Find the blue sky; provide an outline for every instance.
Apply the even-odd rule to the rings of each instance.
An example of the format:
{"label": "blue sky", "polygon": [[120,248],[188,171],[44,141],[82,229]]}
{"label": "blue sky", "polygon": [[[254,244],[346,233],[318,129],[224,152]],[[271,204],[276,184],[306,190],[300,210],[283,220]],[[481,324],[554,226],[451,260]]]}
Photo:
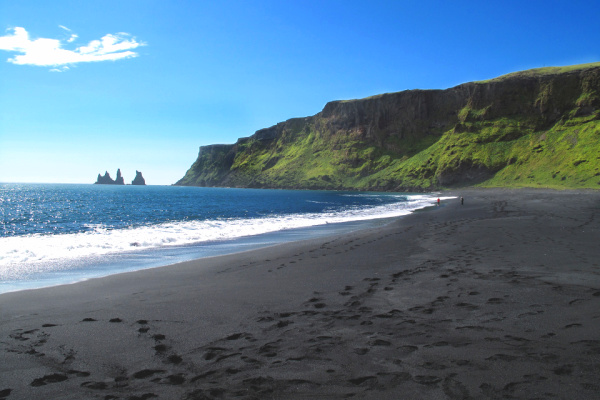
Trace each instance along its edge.
{"label": "blue sky", "polygon": [[142,171],[148,184],[172,184],[182,177],[195,159],[200,145],[231,142],[290,118],[312,115],[320,111],[328,101],[366,97],[380,93],[416,89],[443,89],[474,80],[487,79],[519,70],[547,66],[558,66],[600,61],[600,1],[355,1],[351,0],[289,1],[176,1],[155,0],[56,1],[0,0],[0,182],[42,182],[93,183],[98,173],[108,170],[113,178],[120,167],[127,183],[134,178],[136,169]]}

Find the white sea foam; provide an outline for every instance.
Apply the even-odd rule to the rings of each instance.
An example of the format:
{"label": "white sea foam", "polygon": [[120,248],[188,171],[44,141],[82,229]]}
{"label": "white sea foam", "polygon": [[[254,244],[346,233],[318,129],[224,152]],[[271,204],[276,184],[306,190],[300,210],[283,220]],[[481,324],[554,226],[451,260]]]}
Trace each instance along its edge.
{"label": "white sea foam", "polygon": [[[319,225],[393,217],[405,215],[416,209],[434,204],[436,198],[429,195],[398,196],[400,202],[367,208],[356,208],[338,212],[311,214],[293,214],[251,219],[220,219],[200,221],[183,221],[125,229],[107,229],[101,225],[90,226],[91,230],[83,233],[52,235],[37,234],[33,235],[0,238],[0,281],[12,280],[52,270],[68,269],[70,264],[79,260],[92,257],[173,246],[181,246],[234,239],[290,229],[311,227]],[[368,196],[368,194],[355,194],[359,196]]]}

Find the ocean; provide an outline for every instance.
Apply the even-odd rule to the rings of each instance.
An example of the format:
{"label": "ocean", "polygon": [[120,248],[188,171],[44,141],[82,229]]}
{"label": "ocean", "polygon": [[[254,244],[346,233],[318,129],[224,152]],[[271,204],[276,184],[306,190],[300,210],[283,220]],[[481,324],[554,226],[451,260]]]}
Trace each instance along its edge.
{"label": "ocean", "polygon": [[290,190],[178,187],[170,186],[126,186],[70,184],[34,184],[0,183],[0,293],[72,283],[92,278],[141,269],[170,265],[182,261],[238,252],[279,243],[341,233],[373,226],[435,203],[436,196],[426,194]]}

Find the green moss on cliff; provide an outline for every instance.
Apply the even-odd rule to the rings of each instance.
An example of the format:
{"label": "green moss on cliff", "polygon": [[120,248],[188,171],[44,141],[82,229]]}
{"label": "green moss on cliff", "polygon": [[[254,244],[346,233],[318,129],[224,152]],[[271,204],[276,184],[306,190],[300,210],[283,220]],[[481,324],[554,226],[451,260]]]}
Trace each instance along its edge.
{"label": "green moss on cliff", "polygon": [[233,145],[215,145],[202,148],[197,159],[192,165],[185,175],[177,184],[188,186],[205,186],[223,180],[229,173],[229,168],[231,164]]}
{"label": "green moss on cliff", "polygon": [[600,140],[600,122],[597,115],[572,119],[557,124],[547,131],[529,134],[514,143],[511,147],[508,159],[512,162],[483,184],[485,186],[493,186],[571,188],[600,188],[600,156],[598,152]]}

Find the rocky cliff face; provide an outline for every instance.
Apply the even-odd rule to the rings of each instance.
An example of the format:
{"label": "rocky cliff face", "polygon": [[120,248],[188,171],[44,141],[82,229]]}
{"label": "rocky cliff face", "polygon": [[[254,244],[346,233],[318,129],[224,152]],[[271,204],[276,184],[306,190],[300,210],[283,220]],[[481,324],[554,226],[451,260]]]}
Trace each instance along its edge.
{"label": "rocky cliff face", "polygon": [[258,131],[251,137],[239,139],[235,144],[200,147],[199,157],[177,185],[380,190],[424,190],[481,183],[494,186],[599,187],[600,161],[596,153],[600,136],[600,63],[571,67],[538,69],[511,74],[488,81],[469,83],[445,90],[414,90],[380,95],[358,100],[329,102],[316,116],[292,119]]}

